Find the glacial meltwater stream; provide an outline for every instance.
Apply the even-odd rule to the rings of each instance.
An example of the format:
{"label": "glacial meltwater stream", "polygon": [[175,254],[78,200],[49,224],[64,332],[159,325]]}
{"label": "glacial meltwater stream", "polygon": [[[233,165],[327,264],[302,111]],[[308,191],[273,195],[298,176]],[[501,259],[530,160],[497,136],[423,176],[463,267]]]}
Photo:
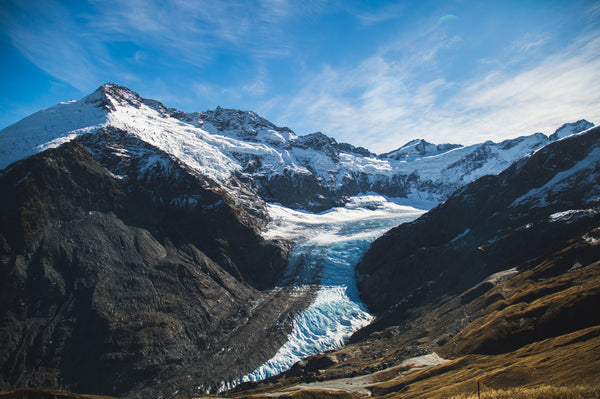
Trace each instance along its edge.
{"label": "glacial meltwater stream", "polygon": [[277,205],[269,205],[272,221],[266,234],[270,238],[285,238],[293,240],[296,244],[288,272],[296,285],[319,285],[313,304],[293,318],[293,329],[286,342],[273,357],[255,371],[232,383],[226,384],[221,388],[227,389],[243,382],[260,380],[287,370],[296,362],[313,354],[340,347],[351,334],[369,323],[372,317],[357,295],[354,267],[373,240],[400,223],[414,220],[425,211],[413,207],[398,205],[379,196],[361,196],[352,198],[344,208],[337,208],[318,214],[297,211]]}

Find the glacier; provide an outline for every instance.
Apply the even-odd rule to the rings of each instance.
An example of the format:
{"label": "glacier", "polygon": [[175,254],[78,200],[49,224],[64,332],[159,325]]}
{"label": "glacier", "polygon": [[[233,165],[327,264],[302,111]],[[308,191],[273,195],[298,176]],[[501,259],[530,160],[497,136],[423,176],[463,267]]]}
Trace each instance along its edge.
{"label": "glacier", "polygon": [[220,391],[230,389],[243,382],[262,380],[287,370],[295,363],[311,355],[339,347],[356,331],[365,326],[372,320],[372,316],[359,298],[356,286],[354,267],[373,240],[400,223],[411,221],[423,214],[425,210],[406,205],[400,205],[379,195],[364,195],[350,198],[346,206],[319,213],[313,213],[294,210],[275,204],[269,204],[269,212],[272,220],[264,236],[271,238],[284,238],[293,240],[296,244],[289,266],[288,277],[293,278],[295,285],[319,285],[316,297],[309,307],[295,316],[292,322],[293,327],[287,341],[272,358],[257,369],[235,381],[222,383]]}

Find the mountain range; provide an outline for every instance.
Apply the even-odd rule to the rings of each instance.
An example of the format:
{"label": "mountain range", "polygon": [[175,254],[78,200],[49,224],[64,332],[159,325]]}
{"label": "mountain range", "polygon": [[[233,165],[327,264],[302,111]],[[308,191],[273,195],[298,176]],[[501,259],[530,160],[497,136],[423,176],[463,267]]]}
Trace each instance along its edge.
{"label": "mountain range", "polygon": [[278,351],[292,329],[294,317],[312,302],[318,286],[300,286],[289,265],[294,241],[265,235],[273,219],[268,203],[307,212],[322,212],[347,204],[354,195],[376,194],[429,211],[415,221],[398,226],[375,241],[356,267],[359,295],[376,318],[334,354],[312,356],[281,375],[261,383],[242,384],[237,390],[260,389],[274,392],[303,383],[363,377],[388,370],[368,385],[372,395],[392,394],[411,386],[396,369],[409,357],[438,353],[463,367],[469,355],[499,358],[557,338],[597,346],[598,320],[593,309],[598,299],[599,130],[586,120],[565,124],[549,136],[539,133],[497,143],[489,142],[467,146],[414,140],[381,156],[316,132],[302,137],[251,112],[227,109],[190,113],[181,112],[113,84],[105,84],[89,96],[40,111],[0,131],[0,186],[4,194],[0,200],[1,317],[0,388],[41,387],[124,397],[186,395],[215,390],[218,385],[255,370]]}
{"label": "mountain range", "polygon": [[102,127],[112,127],[155,147],[205,177],[211,178],[224,187],[237,187],[237,183],[227,182],[233,177],[252,188],[262,199],[298,209],[321,211],[343,203],[347,197],[361,193],[373,192],[392,197],[429,201],[436,204],[444,200],[456,189],[481,176],[500,172],[522,156],[564,136],[590,128],[594,125],[584,120],[564,125],[549,137],[540,133],[496,143],[490,142],[464,147],[456,144],[433,145],[422,140],[412,141],[392,152],[378,156],[365,149],[337,141],[319,132],[301,136],[284,127],[278,127],[252,112],[218,108],[214,111],[187,113],[166,107],[159,102],[145,99],[126,88],[107,83],[85,98],[60,104],[32,115],[3,130],[0,136],[0,167],[4,168],[14,161],[96,131]]}

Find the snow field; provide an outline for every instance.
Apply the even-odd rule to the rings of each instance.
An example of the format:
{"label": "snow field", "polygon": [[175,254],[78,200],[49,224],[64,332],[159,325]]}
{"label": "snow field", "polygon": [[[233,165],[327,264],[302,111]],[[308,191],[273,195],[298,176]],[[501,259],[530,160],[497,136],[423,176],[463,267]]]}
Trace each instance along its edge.
{"label": "snow field", "polygon": [[105,124],[108,111],[97,107],[82,99],[58,104],[50,108],[39,111],[2,130],[0,136],[0,170],[14,162],[47,149],[57,147],[76,138],[77,136],[97,130]]}

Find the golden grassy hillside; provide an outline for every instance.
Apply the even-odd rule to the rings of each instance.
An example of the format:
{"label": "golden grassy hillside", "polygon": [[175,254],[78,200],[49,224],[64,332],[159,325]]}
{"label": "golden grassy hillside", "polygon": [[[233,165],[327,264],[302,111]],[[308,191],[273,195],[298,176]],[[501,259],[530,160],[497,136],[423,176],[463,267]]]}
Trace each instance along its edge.
{"label": "golden grassy hillside", "polygon": [[[314,373],[291,373],[229,393],[230,397],[248,397],[268,395],[295,397],[310,388],[310,397],[325,397],[340,396],[340,388],[355,397],[418,398],[474,398],[479,384],[481,398],[553,398],[600,398],[600,229],[596,229],[566,243],[562,249],[542,259],[534,259],[518,267],[515,271],[486,290],[476,287],[456,297],[445,297],[436,303],[403,311],[404,322],[372,333],[362,340],[326,354],[340,360],[332,366]],[[402,362],[407,358],[433,352],[450,361],[438,365],[414,368]]]}

